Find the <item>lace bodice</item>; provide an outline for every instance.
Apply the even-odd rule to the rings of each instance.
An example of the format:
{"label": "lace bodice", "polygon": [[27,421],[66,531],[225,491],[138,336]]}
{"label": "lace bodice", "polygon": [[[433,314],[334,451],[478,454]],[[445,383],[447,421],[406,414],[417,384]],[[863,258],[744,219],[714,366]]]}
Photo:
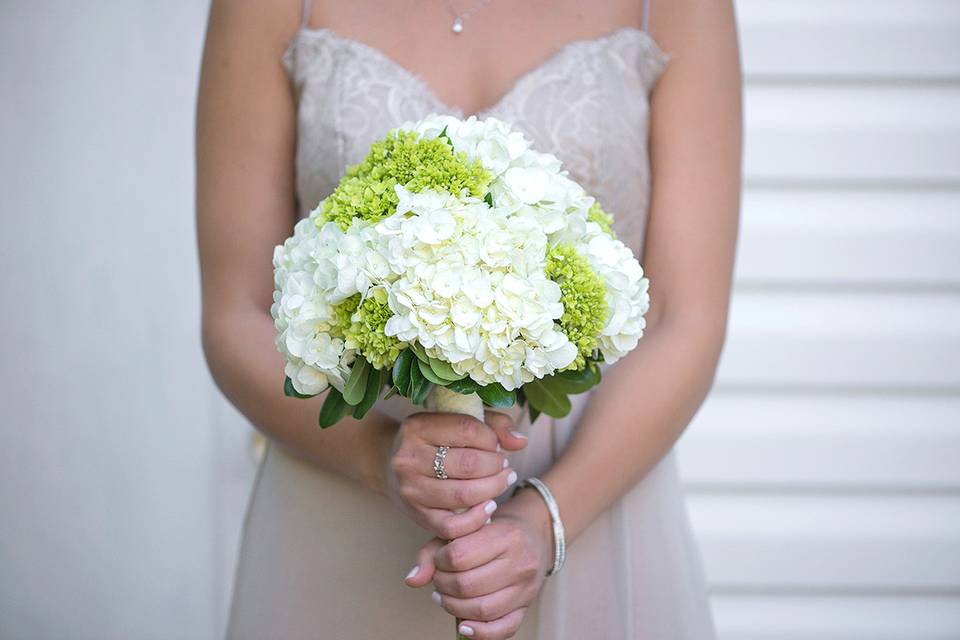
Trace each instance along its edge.
{"label": "lace bodice", "polygon": [[[646,225],[650,178],[648,151],[649,94],[669,58],[644,30],[626,26],[602,37],[569,42],[543,63],[519,78],[498,102],[478,113],[478,117],[494,116],[508,122],[528,136],[538,150],[555,154],[576,180],[616,216],[617,235],[640,257]],[[300,29],[282,58],[296,92],[298,108],[297,187],[302,216],[335,189],[347,165],[361,161],[372,142],[400,124],[435,112],[466,117],[459,109],[444,104],[422,79],[377,49],[326,29]]]}

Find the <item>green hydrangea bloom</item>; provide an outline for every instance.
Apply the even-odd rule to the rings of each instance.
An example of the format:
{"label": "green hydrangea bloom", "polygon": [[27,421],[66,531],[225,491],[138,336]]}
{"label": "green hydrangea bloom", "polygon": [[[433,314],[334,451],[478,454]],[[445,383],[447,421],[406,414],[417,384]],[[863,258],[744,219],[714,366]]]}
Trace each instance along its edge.
{"label": "green hydrangea bloom", "polygon": [[573,246],[566,244],[558,244],[549,251],[547,256],[546,275],[560,286],[564,312],[559,322],[562,331],[578,350],[578,355],[574,361],[567,369],[581,369],[585,364],[586,358],[592,356],[597,348],[600,333],[605,325],[608,313],[605,286],[600,276],[591,268],[587,259],[578,253]]}
{"label": "green hydrangea bloom", "polygon": [[[386,291],[381,288],[372,290],[366,299],[356,307],[351,317],[351,321],[345,332],[345,344],[347,348],[357,349],[374,368],[381,369],[392,365],[406,344],[395,337],[386,336],[384,332],[385,325],[394,312],[388,307]],[[348,300],[355,298],[359,301],[359,294]]]}
{"label": "green hydrangea bloom", "polygon": [[345,338],[348,330],[352,323],[352,318],[360,303],[361,296],[358,292],[333,307],[333,319],[329,332],[332,337]]}
{"label": "green hydrangea bloom", "polygon": [[588,220],[597,223],[604,232],[615,238],[616,235],[612,228],[613,220],[613,216],[603,210],[598,202],[594,202],[588,211]]}
{"label": "green hydrangea bloom", "polygon": [[355,217],[375,222],[395,212],[398,200],[394,187],[399,184],[414,192],[431,189],[459,195],[464,188],[471,196],[482,198],[487,192],[492,176],[479,160],[470,161],[464,152],[456,153],[447,139],[443,137],[428,140],[419,138],[415,132],[396,130],[385,138],[374,143],[363,161],[347,168],[345,176],[334,191],[324,202],[316,222],[318,226],[330,221],[336,222],[345,231]]}

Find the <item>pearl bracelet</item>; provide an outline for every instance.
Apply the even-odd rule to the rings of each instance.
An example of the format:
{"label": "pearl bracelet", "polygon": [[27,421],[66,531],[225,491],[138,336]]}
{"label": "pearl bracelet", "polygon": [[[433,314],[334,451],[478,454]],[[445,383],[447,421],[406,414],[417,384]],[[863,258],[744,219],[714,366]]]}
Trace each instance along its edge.
{"label": "pearl bracelet", "polygon": [[531,477],[518,484],[511,495],[515,495],[520,489],[526,486],[532,486],[539,492],[546,504],[552,523],[554,546],[554,562],[552,567],[545,575],[550,576],[558,572],[565,562],[565,540],[563,524],[560,518],[558,505],[551,492],[541,480],[535,477]]}

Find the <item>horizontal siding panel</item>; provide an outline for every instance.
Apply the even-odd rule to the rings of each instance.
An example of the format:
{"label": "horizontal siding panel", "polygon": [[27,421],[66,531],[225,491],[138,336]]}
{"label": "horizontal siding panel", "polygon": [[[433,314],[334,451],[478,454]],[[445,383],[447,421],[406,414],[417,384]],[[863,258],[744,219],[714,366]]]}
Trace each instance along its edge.
{"label": "horizontal siding panel", "polygon": [[960,495],[776,495],[691,492],[688,496],[689,514],[700,543],[711,588],[720,593],[729,590],[813,591],[817,590],[871,592],[960,591]]}
{"label": "horizontal siding panel", "polygon": [[799,389],[860,389],[867,388],[900,392],[919,389],[955,393],[960,387],[960,295],[947,292],[923,292],[915,293],[844,291],[747,291],[735,291],[732,302],[728,334],[717,376],[717,389],[774,389],[784,387]]}
{"label": "horizontal siding panel", "polygon": [[862,191],[846,189],[805,190],[801,189],[748,189],[744,197],[742,222],[737,254],[736,276],[739,284],[754,286],[837,284],[869,286],[960,286],[960,190],[888,190]]}
{"label": "horizontal siding panel", "polygon": [[723,394],[715,393],[705,402],[679,444],[679,458],[684,479],[690,488],[755,487],[771,490],[861,490],[877,491],[960,490],[960,396],[948,397],[853,395],[848,396]]}
{"label": "horizontal siding panel", "polygon": [[844,0],[736,0],[746,74],[752,80],[818,77],[885,80],[890,79],[931,79],[960,78],[960,3],[952,0]]}
{"label": "horizontal siding panel", "polygon": [[719,640],[957,640],[960,634],[960,596],[928,596],[895,598],[882,596],[734,595],[720,594],[712,598]]}
{"label": "horizontal siding panel", "polygon": [[745,139],[745,174],[749,184],[847,185],[853,183],[877,187],[899,185],[960,184],[960,86],[787,85],[783,86],[754,86],[745,89],[746,134]]}

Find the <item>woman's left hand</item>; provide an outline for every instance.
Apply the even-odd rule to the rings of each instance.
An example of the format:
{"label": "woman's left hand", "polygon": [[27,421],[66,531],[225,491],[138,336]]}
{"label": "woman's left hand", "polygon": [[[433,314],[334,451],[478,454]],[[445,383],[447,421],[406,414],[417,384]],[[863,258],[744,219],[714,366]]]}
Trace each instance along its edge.
{"label": "woman's left hand", "polygon": [[537,596],[547,572],[553,562],[553,546],[551,521],[545,504],[537,491],[528,487],[522,490],[497,510],[490,523],[475,532],[448,542],[435,537],[418,552],[418,572],[405,581],[410,586],[421,587],[432,579],[436,590],[433,599],[449,613],[462,619],[459,631],[462,635],[480,640],[504,640],[516,633],[528,608]]}

